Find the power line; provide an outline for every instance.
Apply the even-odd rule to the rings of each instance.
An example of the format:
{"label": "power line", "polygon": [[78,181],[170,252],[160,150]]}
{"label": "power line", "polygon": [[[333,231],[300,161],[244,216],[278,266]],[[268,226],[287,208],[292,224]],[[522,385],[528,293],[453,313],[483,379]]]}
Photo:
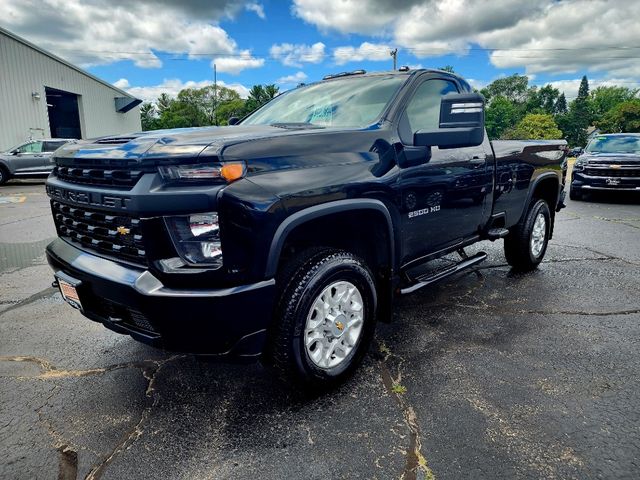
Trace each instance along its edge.
{"label": "power line", "polygon": [[[57,48],[56,50],[79,54],[106,54],[129,55],[147,55],[151,56],[166,55],[187,55],[191,57],[229,57],[252,58],[286,58],[292,55],[296,59],[313,59],[318,57],[314,53],[296,55],[295,52],[250,54],[244,53],[220,52],[200,52],[196,53],[186,52],[127,51],[105,50],[81,50],[70,48]],[[595,46],[591,47],[560,47],[538,48],[505,48],[483,47],[472,47],[464,48],[463,52],[475,51],[484,52],[545,52],[556,51],[560,52],[569,51],[619,50],[633,50],[640,49],[640,46]],[[334,52],[334,56],[354,56],[365,53],[385,53],[389,51],[389,46],[379,47],[358,47],[355,52]],[[439,55],[443,52],[457,54],[451,49],[440,47],[434,47],[429,49],[413,47],[403,47],[401,50],[422,54],[434,53]]]}

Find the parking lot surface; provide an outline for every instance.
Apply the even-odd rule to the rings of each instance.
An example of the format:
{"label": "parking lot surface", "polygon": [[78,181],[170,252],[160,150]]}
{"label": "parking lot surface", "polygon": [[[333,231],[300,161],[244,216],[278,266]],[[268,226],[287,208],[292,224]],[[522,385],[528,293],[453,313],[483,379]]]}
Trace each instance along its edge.
{"label": "parking lot surface", "polygon": [[502,242],[476,244],[468,252],[487,251],[490,258],[477,269],[401,299],[397,304],[393,323],[378,326],[376,341],[362,367],[348,383],[322,396],[304,396],[278,383],[262,366],[214,364],[152,349],[93,323],[65,304],[51,284],[53,278],[42,252],[55,233],[42,181],[12,182],[0,189],[0,449],[0,478],[99,478],[246,479],[317,478],[440,478],[639,478],[640,465],[640,200],[616,196],[571,203],[557,216],[555,236],[540,269],[528,274],[513,274],[502,256]]}

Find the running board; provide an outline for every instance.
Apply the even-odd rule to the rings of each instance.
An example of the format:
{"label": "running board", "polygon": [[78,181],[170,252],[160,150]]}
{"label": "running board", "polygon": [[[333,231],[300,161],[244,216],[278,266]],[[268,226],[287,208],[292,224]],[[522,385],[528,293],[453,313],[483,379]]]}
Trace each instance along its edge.
{"label": "running board", "polygon": [[424,287],[462,271],[472,267],[488,258],[486,252],[479,252],[472,256],[465,258],[458,263],[435,272],[431,272],[416,279],[416,283],[400,290],[400,294],[407,294],[412,293]]}

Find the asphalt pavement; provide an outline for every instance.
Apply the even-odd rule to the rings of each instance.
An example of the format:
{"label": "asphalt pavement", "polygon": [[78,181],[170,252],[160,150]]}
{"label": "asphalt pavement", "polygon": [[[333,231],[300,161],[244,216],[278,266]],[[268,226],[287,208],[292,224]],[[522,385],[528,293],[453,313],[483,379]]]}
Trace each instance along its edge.
{"label": "asphalt pavement", "polygon": [[640,478],[640,198],[614,196],[571,203],[558,215],[555,234],[541,268],[529,274],[514,274],[503,260],[501,242],[476,244],[468,252],[487,251],[490,258],[477,269],[401,299],[396,306],[393,324],[379,324],[376,341],[363,365],[351,380],[332,392],[312,397],[290,391],[259,365],[206,364],[190,356],[161,352],[109,331],[67,306],[51,286],[52,276],[42,251],[55,234],[42,181],[23,181],[0,186],[0,479],[150,478],[191,479],[375,478],[379,479]]}

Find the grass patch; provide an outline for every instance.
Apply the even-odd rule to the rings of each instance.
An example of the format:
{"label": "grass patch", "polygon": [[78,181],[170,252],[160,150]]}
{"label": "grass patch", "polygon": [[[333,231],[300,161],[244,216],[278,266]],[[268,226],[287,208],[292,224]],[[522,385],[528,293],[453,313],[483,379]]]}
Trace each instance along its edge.
{"label": "grass patch", "polygon": [[396,394],[404,394],[407,392],[407,388],[404,386],[398,383],[394,383],[392,386],[391,391]]}

